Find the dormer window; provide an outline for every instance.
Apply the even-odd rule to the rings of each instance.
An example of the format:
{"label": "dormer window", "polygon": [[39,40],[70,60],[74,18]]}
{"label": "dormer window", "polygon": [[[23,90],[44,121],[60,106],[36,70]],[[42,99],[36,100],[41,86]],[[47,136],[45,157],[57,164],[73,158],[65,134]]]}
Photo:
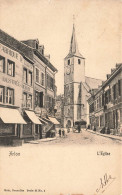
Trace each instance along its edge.
{"label": "dormer window", "polygon": [[36,43],[36,48],[38,51],[38,43]]}
{"label": "dormer window", "polygon": [[68,65],[70,65],[70,59],[68,59]]}
{"label": "dormer window", "polygon": [[78,64],[81,64],[81,60],[79,58],[78,60]]}

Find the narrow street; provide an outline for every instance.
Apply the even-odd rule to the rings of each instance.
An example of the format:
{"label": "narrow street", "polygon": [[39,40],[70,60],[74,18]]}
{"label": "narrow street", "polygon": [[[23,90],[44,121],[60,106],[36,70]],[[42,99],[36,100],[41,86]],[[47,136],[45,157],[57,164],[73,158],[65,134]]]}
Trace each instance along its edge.
{"label": "narrow street", "polygon": [[81,130],[83,131],[80,133],[73,133],[71,132],[66,135],[66,137],[59,137],[56,139],[51,141],[45,142],[41,142],[41,140],[39,144],[48,145],[63,145],[61,146],[66,145],[78,144],[82,145],[93,144],[98,144],[103,145],[101,144],[105,145],[104,144],[110,145],[109,144],[113,145],[117,145],[121,144],[121,141],[112,139],[110,138],[105,137],[91,133],[85,130]]}

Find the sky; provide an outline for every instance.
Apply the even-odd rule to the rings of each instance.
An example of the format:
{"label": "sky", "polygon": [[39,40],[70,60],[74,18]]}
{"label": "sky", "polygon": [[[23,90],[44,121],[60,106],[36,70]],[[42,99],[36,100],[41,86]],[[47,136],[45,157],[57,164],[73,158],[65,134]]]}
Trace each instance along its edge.
{"label": "sky", "polygon": [[38,38],[40,44],[43,44],[45,47],[45,54],[50,54],[50,60],[53,65],[59,70],[56,76],[57,94],[63,93],[64,71],[64,59],[69,51],[72,31],[73,25],[73,15],[75,16],[75,20],[74,20],[76,32],[76,36],[79,50],[81,54],[85,57],[86,61],[85,66],[85,72],[86,76],[106,80],[106,74],[109,74],[111,72],[111,68],[114,68],[116,64],[122,62],[122,51],[121,49],[122,41],[121,37],[122,33],[122,0],[0,0],[0,29],[19,40],[23,40],[32,39]]}

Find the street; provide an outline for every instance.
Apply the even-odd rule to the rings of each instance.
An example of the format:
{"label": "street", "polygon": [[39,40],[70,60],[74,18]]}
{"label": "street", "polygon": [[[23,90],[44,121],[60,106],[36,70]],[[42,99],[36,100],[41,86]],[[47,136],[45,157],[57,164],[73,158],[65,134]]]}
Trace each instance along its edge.
{"label": "street", "polygon": [[39,144],[50,145],[69,145],[76,144],[81,145],[94,144],[98,144],[102,145],[107,144],[107,145],[111,144],[114,145],[118,144],[117,145],[121,144],[121,141],[112,139],[110,138],[105,137],[91,133],[85,130],[81,130],[83,131],[80,133],[72,133],[74,132],[66,133],[68,134],[64,137],[59,137],[56,139],[51,141],[45,142],[41,142],[41,140]]}

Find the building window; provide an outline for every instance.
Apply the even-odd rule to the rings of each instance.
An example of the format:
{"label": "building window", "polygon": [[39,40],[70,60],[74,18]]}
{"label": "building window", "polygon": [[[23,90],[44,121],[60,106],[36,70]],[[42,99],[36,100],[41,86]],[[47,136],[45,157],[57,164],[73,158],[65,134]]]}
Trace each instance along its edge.
{"label": "building window", "polygon": [[116,97],[116,83],[113,87],[113,98],[115,101]]}
{"label": "building window", "polygon": [[68,59],[68,65],[70,65],[70,59]]}
{"label": "building window", "polygon": [[27,93],[23,93],[23,107],[27,107]]}
{"label": "building window", "polygon": [[7,88],[6,99],[6,103],[10,104],[14,104],[14,90],[9,88]]}
{"label": "building window", "polygon": [[36,43],[36,48],[38,51],[38,43]]}
{"label": "building window", "polygon": [[97,110],[99,107],[99,99],[97,97]]}
{"label": "building window", "polygon": [[121,96],[121,80],[118,80],[118,95]]}
{"label": "building window", "polygon": [[4,87],[1,87],[0,85],[0,103],[3,103],[4,101]]}
{"label": "building window", "polygon": [[43,92],[40,92],[40,107],[43,107]]}
{"label": "building window", "polygon": [[90,113],[94,112],[94,103],[92,103],[89,107],[89,111]]}
{"label": "building window", "polygon": [[102,103],[102,96],[100,96],[99,99],[99,106],[101,109]]}
{"label": "building window", "polygon": [[35,105],[41,107],[43,107],[43,92],[37,92],[36,90],[35,95]]}
{"label": "building window", "polygon": [[47,76],[47,87],[52,90],[54,89],[54,79],[48,75]]}
{"label": "building window", "polygon": [[5,58],[1,56],[0,57],[0,72],[3,72],[4,74],[5,70]]}
{"label": "building window", "polygon": [[27,69],[24,68],[23,72],[24,76],[24,83],[27,83]]}
{"label": "building window", "polygon": [[36,82],[39,83],[39,71],[36,67]]}
{"label": "building window", "polygon": [[40,96],[39,92],[35,92],[35,104],[36,106],[40,106]]}
{"label": "building window", "polygon": [[44,73],[41,73],[41,85],[44,86]]}
{"label": "building window", "polygon": [[15,63],[12,61],[8,60],[7,67],[7,74],[14,77],[15,75]]}
{"label": "building window", "polygon": [[32,108],[32,95],[28,94],[27,97],[27,106],[28,108]]}
{"label": "building window", "polygon": [[28,83],[31,87],[32,85],[32,73],[33,72],[29,71],[28,78]]}
{"label": "building window", "polygon": [[79,58],[78,60],[78,64],[81,64],[81,60]]}
{"label": "building window", "polygon": [[95,99],[94,105],[94,109],[96,112],[96,101]]}

